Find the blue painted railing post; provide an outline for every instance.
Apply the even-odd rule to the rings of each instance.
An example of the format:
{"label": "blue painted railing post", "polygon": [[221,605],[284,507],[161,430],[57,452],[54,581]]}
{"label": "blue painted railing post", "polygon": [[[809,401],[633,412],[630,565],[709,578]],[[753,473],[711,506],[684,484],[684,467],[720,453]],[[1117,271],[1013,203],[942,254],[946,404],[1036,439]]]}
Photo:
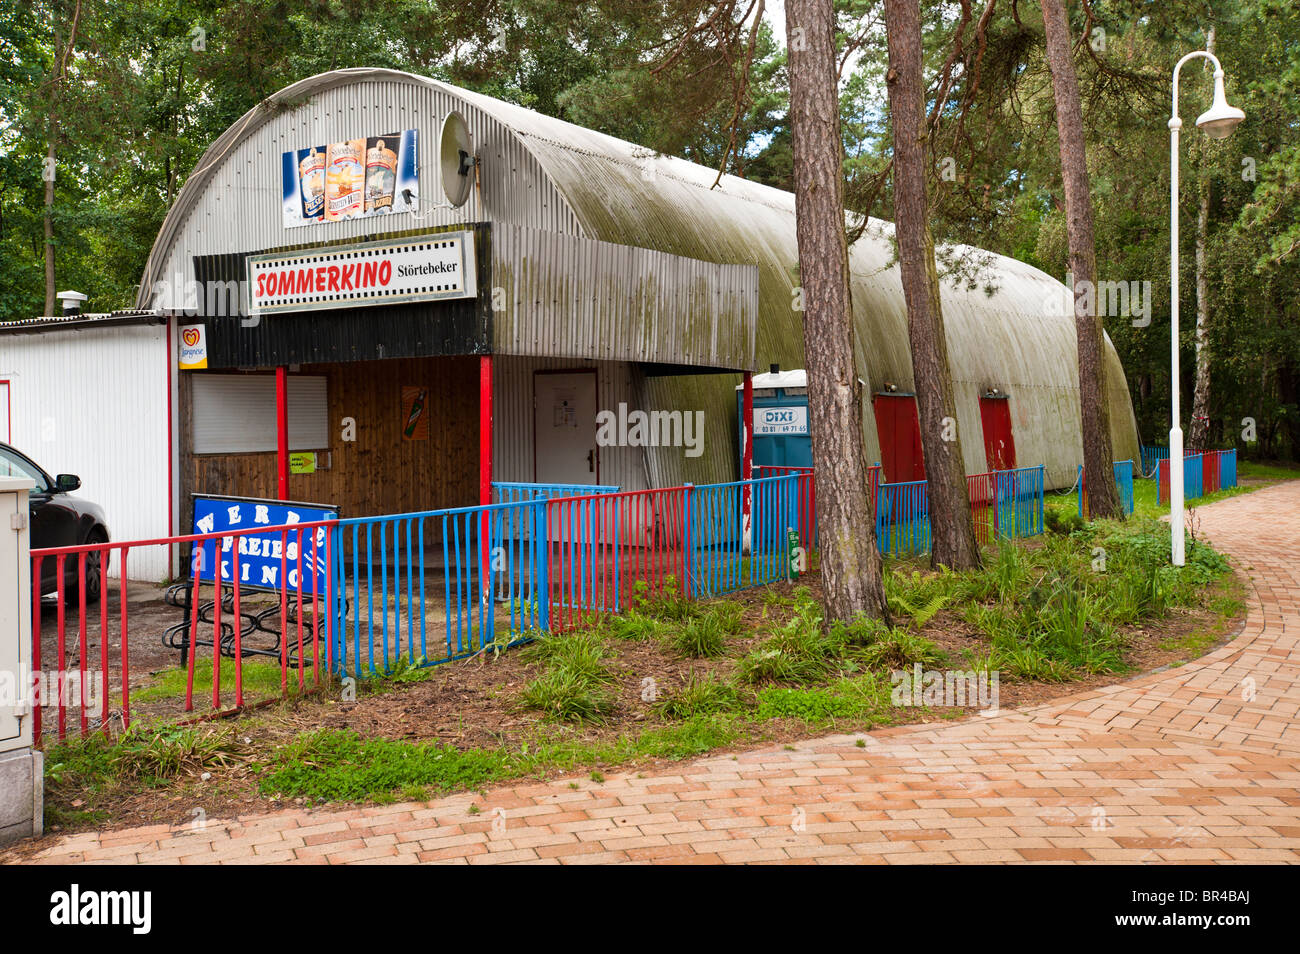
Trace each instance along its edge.
{"label": "blue painted railing post", "polygon": [[884,494],[884,483],[877,481],[875,492],[875,532],[878,549],[883,556],[886,553],[887,547],[883,537],[882,506],[882,498]]}

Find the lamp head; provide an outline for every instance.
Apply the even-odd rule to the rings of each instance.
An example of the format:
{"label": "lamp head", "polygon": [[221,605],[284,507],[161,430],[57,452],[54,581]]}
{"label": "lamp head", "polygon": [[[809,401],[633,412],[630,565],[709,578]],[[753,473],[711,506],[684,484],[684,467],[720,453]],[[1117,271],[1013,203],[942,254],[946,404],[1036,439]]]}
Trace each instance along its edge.
{"label": "lamp head", "polygon": [[1229,105],[1226,100],[1223,71],[1219,69],[1214,74],[1215,86],[1213,102],[1209,110],[1200,115],[1196,121],[1196,125],[1212,138],[1217,139],[1227,138],[1245,118],[1244,111]]}

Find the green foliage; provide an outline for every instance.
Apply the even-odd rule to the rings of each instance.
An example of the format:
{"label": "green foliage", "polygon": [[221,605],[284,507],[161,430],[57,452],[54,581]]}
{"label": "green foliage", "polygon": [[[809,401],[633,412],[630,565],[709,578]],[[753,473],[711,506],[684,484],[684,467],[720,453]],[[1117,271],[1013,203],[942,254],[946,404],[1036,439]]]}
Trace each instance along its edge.
{"label": "green foliage", "polygon": [[258,785],[265,796],[279,794],[329,801],[356,801],[404,787],[418,785],[437,794],[475,788],[508,776],[509,758],[502,750],[458,750],[453,746],[436,743],[414,743],[384,739],[365,739],[353,731],[320,729],[293,740],[278,753],[274,764],[262,776]]}
{"label": "green foliage", "polygon": [[1087,524],[1077,512],[1063,512],[1058,509],[1044,509],[1044,526],[1048,532],[1059,535],[1068,535],[1083,530]]}
{"label": "green foliage", "polygon": [[185,727],[136,725],[117,739],[108,739],[100,734],[51,746],[47,753],[46,778],[54,788],[74,783],[91,789],[108,791],[125,782],[138,782],[151,787],[187,774],[196,775],[205,770],[232,764],[244,751],[231,729],[201,726]]}
{"label": "green foliage", "polygon": [[850,679],[839,679],[824,687],[806,688],[768,686],[758,690],[754,717],[760,720],[776,718],[796,718],[812,724],[831,722],[837,719],[859,719],[883,712],[890,707],[890,687],[888,679],[883,673]]}
{"label": "green foliage", "polygon": [[585,766],[622,764],[640,758],[677,760],[695,757],[734,742],[741,730],[735,718],[724,715],[691,717],[677,724],[621,736],[610,742],[589,743],[568,733],[551,736],[542,731],[513,751],[500,748],[459,750],[441,743],[366,739],[352,731],[322,729],[304,734],[279,749],[258,782],[262,794],[318,800],[391,801],[395,793],[421,793],[418,798],[466,790],[477,790],[493,782],[557,771],[569,772]]}
{"label": "green foliage", "polygon": [[603,685],[604,681],[561,665],[551,668],[525,685],[521,695],[523,705],[562,720],[581,722],[603,722],[613,708],[613,694]]}
{"label": "green foliage", "polygon": [[668,642],[675,652],[684,657],[707,658],[722,656],[727,652],[726,636],[716,615],[710,614],[687,620],[685,624],[675,629],[668,638]]}
{"label": "green foliage", "polygon": [[[161,670],[151,684],[130,691],[131,702],[140,704],[168,699],[184,699],[188,677],[187,669],[183,667]],[[277,696],[281,693],[281,671],[278,663],[264,662],[245,658],[242,667],[242,686],[246,697]],[[194,695],[196,699],[204,698],[205,691],[210,699],[213,672],[211,657],[195,658]],[[223,659],[220,674],[220,684],[223,696],[233,693],[235,686],[235,665],[233,660]],[[290,670],[288,679],[290,693],[297,693],[297,670]]]}
{"label": "green foliage", "polygon": [[942,663],[946,658],[944,653],[931,641],[916,634],[899,629],[891,629],[879,636],[862,651],[860,658],[865,665],[874,669],[895,670],[907,668],[917,663],[928,668]]}
{"label": "green foliage", "polygon": [[927,602],[921,605],[913,605],[901,594],[892,595],[888,597],[891,613],[910,617],[913,626],[918,630],[922,629],[939,611],[953,599],[953,593],[940,593],[935,595]]}
{"label": "green foliage", "polygon": [[656,703],[656,710],[666,718],[678,720],[735,709],[739,703],[739,697],[735,686],[721,680],[713,673],[702,675],[693,670],[680,689]]}
{"label": "green foliage", "polygon": [[521,702],[525,707],[539,710],[556,719],[580,722],[602,722],[614,707],[614,696],[609,687],[613,680],[606,663],[608,651],[598,628],[572,630],[537,638],[525,651],[526,657],[543,661],[546,665],[545,671],[525,685],[521,695]]}
{"label": "green foliage", "polygon": [[745,631],[745,625],[743,617],[744,607],[738,602],[723,599],[709,603],[707,607],[707,612],[714,621],[722,633],[728,636],[739,635]]}
{"label": "green foliage", "polygon": [[623,614],[613,616],[606,622],[606,628],[610,635],[617,639],[633,641],[644,641],[662,637],[665,627],[660,621],[637,610],[633,609]]}
{"label": "green foliage", "polygon": [[610,678],[606,666],[608,651],[599,630],[583,628],[546,635],[541,635],[524,649],[524,658],[544,661],[550,669],[563,669],[577,677],[597,682],[609,682]]}
{"label": "green foliage", "polygon": [[634,599],[634,607],[641,613],[659,621],[681,623],[699,616],[703,611],[700,604],[684,595],[675,577],[670,575],[665,578],[662,588],[662,594],[658,598],[652,599],[647,596],[648,589]]}
{"label": "green foliage", "polygon": [[806,597],[798,600],[794,614],[790,620],[741,659],[738,668],[740,678],[747,683],[778,682],[809,683],[818,681],[828,676],[843,653],[844,633],[829,633],[823,630],[821,611],[814,601]]}
{"label": "green foliage", "polygon": [[989,650],[977,660],[1014,678],[1059,681],[1081,674],[1124,671],[1124,642],[1116,628],[1162,617],[1173,607],[1203,605],[1205,590],[1222,579],[1229,569],[1225,558],[1203,543],[1189,548],[1186,567],[1177,570],[1168,565],[1169,527],[1150,517],[1135,516],[1123,524],[1108,522],[1089,525],[1067,536],[1049,537],[1033,551],[1003,545],[995,559],[973,579],[972,590],[978,601],[963,608],[962,617],[990,640]]}

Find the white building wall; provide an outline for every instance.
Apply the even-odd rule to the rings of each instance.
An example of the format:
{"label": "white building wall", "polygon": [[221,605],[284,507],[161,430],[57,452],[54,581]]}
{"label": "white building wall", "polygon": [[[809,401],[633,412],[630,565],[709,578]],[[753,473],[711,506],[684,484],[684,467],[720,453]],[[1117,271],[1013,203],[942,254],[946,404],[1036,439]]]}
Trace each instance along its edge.
{"label": "white building wall", "polygon": [[[10,381],[11,443],[51,474],[70,473],[80,476],[83,485],[76,495],[102,506],[113,542],[168,536],[169,493],[168,464],[171,447],[168,423],[170,357],[166,325],[152,324],[52,330],[28,334],[0,333],[0,380]],[[128,578],[157,581],[169,576],[168,553],[165,547],[143,547],[130,553]],[[113,557],[108,574],[119,575],[119,560]]]}

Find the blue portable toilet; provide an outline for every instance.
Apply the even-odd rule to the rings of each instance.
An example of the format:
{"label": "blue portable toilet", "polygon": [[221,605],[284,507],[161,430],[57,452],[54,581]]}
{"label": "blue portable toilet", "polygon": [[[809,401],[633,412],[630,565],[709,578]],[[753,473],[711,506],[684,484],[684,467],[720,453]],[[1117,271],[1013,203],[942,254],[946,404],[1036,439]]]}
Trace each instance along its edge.
{"label": "blue portable toilet", "polygon": [[[772,365],[769,373],[756,375],[752,378],[754,411],[753,432],[754,436],[753,465],[813,467],[808,416],[807,381],[805,369],[781,371],[778,365]],[[744,437],[745,433],[743,384],[737,386],[737,408],[739,444],[738,458],[743,474]]]}

